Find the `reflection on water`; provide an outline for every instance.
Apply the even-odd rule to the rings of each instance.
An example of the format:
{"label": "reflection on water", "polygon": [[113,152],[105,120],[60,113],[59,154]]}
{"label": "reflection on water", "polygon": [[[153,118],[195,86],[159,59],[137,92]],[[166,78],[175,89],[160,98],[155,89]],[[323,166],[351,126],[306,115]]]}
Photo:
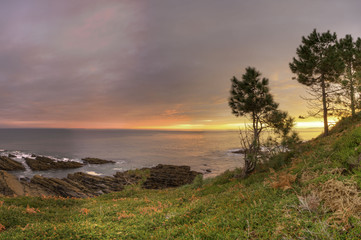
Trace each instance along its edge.
{"label": "reflection on water", "polygon": [[323,132],[323,128],[302,128],[300,129],[296,129],[296,132],[298,132],[302,140],[309,140],[318,136]]}

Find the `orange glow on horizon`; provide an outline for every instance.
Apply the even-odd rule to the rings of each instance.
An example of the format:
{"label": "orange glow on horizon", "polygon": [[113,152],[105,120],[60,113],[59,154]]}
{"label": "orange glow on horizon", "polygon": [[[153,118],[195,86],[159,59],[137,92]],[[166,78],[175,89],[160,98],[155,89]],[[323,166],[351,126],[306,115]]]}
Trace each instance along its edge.
{"label": "orange glow on horizon", "polygon": [[[230,123],[228,124],[220,124],[216,125],[202,124],[182,124],[168,125],[142,126],[132,127],[132,129],[136,129],[157,130],[232,130],[245,129],[246,126],[250,126],[252,124],[248,123]],[[296,129],[317,128],[323,128],[323,122],[319,121],[314,121],[310,122],[296,122],[294,128]],[[332,124],[335,122],[329,122]]]}
{"label": "orange glow on horizon", "polygon": [[[204,120],[193,122],[187,119],[165,119],[163,120],[151,119],[147,121],[135,121],[131,124],[118,122],[105,122],[101,121],[97,122],[68,122],[34,121],[10,121],[5,123],[6,127],[17,128],[62,128],[77,129],[75,128],[84,129],[129,129],[162,130],[178,130],[182,131],[201,130],[232,130],[245,129],[245,127],[250,126],[250,123],[234,123],[234,119],[231,123],[221,122],[217,122],[210,120]],[[323,128],[323,121],[314,119],[311,121],[300,121],[295,123],[295,129],[318,128]],[[330,125],[333,125],[336,121],[334,119],[330,119]]]}

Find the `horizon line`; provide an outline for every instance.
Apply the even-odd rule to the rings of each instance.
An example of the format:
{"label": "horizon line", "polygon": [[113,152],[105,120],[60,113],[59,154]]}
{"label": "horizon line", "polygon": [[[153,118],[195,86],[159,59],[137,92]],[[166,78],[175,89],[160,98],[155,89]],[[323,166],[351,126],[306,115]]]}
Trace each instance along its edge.
{"label": "horizon line", "polygon": [[[80,128],[72,127],[74,128],[58,127],[0,127],[0,130],[12,129],[15,130],[29,129],[38,130],[125,130],[130,131],[128,130],[143,131],[238,131],[241,129],[233,128],[235,129],[229,128],[224,128],[196,129],[197,128],[191,129],[167,128]],[[294,129],[323,129],[323,127],[315,126],[311,127],[294,127]],[[264,131],[268,131],[270,130],[266,130]]]}

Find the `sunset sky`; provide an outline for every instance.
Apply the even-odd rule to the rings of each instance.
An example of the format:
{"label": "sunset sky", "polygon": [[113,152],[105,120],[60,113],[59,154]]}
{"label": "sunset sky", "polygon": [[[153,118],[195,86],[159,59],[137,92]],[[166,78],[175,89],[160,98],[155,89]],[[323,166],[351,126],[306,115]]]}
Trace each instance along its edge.
{"label": "sunset sky", "polygon": [[[121,0],[0,0],[0,127],[113,128],[209,129],[237,129],[237,125],[244,121],[233,116],[227,103],[230,87],[230,79],[233,75],[240,77],[248,66],[256,67],[270,82],[271,91],[282,109],[297,117],[307,112],[306,102],[299,97],[305,95],[304,87],[293,79],[288,66],[301,42],[301,37],[307,35],[315,28],[321,32],[329,30],[342,37],[350,33],[354,38],[361,37],[361,0],[307,0],[303,1],[275,0]],[[321,121],[298,124],[302,127],[323,126]]]}

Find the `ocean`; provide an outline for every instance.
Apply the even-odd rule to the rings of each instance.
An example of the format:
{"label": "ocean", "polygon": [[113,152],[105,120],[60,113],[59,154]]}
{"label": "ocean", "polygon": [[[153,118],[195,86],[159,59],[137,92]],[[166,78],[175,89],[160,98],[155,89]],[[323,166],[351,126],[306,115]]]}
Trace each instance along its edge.
{"label": "ocean", "polygon": [[[232,152],[240,148],[238,131],[166,131],[144,130],[94,130],[72,129],[0,129],[0,155],[16,154],[15,160],[25,163],[23,157],[29,157],[33,154],[47,156],[60,161],[80,161],[86,157],[95,157],[115,161],[115,164],[89,165],[77,169],[44,171],[31,171],[28,167],[26,171],[12,172],[19,177],[31,177],[36,174],[48,177],[66,177],[68,173],[72,173],[80,171],[99,176],[107,176],[112,175],[119,171],[124,171],[132,169],[155,166],[159,164],[188,165],[193,170],[205,173],[205,177],[215,176],[227,170],[242,166],[242,156]],[[320,134],[321,129],[303,129],[298,131],[303,140],[308,140]]]}

